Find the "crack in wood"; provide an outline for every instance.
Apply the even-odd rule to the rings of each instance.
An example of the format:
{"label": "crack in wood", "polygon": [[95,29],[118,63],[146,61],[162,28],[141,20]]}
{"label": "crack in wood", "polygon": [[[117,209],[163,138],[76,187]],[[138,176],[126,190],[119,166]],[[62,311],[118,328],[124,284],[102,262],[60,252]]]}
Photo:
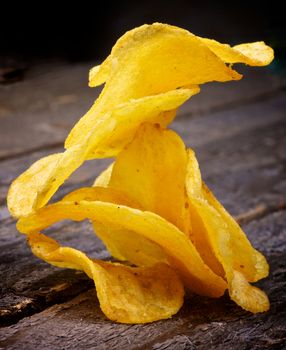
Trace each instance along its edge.
{"label": "crack in wood", "polygon": [[23,156],[30,155],[30,154],[42,151],[51,150],[58,148],[63,147],[63,141],[56,141],[58,142],[54,142],[47,144],[43,144],[45,145],[35,147],[21,151],[16,152],[0,156],[0,162],[17,158],[22,158]]}
{"label": "crack in wood", "polygon": [[262,218],[273,213],[281,211],[286,209],[286,200],[281,200],[276,203],[262,204],[261,204],[256,207],[238,215],[234,217],[237,222],[241,225],[243,225]]}
{"label": "crack in wood", "polygon": [[241,99],[233,101],[216,106],[212,106],[211,108],[200,111],[192,111],[179,113],[176,119],[181,120],[187,117],[188,118],[202,117],[210,114],[227,111],[235,108],[254,104],[267,101],[273,98],[278,96],[276,95],[280,93],[285,93],[286,85],[282,85],[277,88],[272,90],[273,91],[268,91],[259,95],[249,97],[245,97]]}
{"label": "crack in wood", "polygon": [[[237,107],[251,105],[262,101],[264,102],[278,96],[276,93],[285,92],[286,88],[286,85],[282,85],[277,88],[259,95],[244,98],[217,106],[214,106],[206,110],[200,111],[191,112],[186,112],[178,113],[177,120],[181,120],[187,117],[190,118],[199,117],[219,112],[230,110]],[[0,156],[0,162],[8,160],[22,157],[33,153],[47,150],[51,150],[56,148],[63,147],[64,140],[50,143],[24,150],[25,151],[18,151],[7,154]]]}
{"label": "crack in wood", "polygon": [[16,304],[0,308],[0,327],[6,327],[18,323],[20,320],[33,315],[41,312],[56,304],[63,304],[84,292],[94,288],[93,281],[85,279],[84,284],[82,279],[80,279],[75,283],[60,283],[40,293],[34,297],[26,297],[22,295],[18,295],[17,293],[11,293],[15,299],[21,299]]}

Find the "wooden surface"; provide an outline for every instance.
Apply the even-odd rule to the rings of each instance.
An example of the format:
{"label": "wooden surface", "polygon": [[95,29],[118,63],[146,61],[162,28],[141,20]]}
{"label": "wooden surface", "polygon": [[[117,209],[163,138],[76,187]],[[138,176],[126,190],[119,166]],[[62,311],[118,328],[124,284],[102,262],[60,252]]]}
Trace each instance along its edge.
{"label": "wooden surface", "polygon": [[[88,89],[86,83],[87,72],[90,65],[84,64],[73,66],[54,64],[34,68],[24,81],[0,87],[0,237],[1,243],[0,258],[1,290],[0,313],[0,349],[201,349],[281,349],[286,347],[286,284],[285,280],[286,224],[286,108],[285,79],[265,69],[244,69],[245,77],[243,81],[224,84],[209,84],[203,87],[201,93],[184,106],[172,126],[197,153],[204,179],[228,209],[239,219],[253,244],[266,255],[271,267],[270,277],[258,283],[270,297],[271,309],[268,313],[256,315],[243,311],[225,296],[220,299],[187,296],[182,310],[171,319],[144,325],[126,325],[111,323],[100,311],[93,284],[84,274],[75,271],[55,268],[39,260],[32,255],[23,237],[16,231],[15,222],[11,219],[5,206],[5,199],[9,183],[33,162],[44,155],[61,150],[63,141],[73,123],[88,109],[99,90]],[[95,258],[107,259],[108,254],[101,243],[94,235],[88,222],[75,223],[62,222],[49,229],[49,234],[67,245],[79,248]],[[58,198],[72,189],[91,184],[95,176],[108,164],[107,160],[86,162],[59,191]]]}

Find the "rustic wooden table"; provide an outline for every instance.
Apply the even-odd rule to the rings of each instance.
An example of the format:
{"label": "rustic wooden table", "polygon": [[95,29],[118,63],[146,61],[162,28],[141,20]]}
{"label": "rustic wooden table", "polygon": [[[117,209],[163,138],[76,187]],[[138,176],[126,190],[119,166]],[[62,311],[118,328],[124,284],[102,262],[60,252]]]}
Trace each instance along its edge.
{"label": "rustic wooden table", "polygon": [[[181,311],[171,319],[144,325],[132,325],[116,324],[106,319],[100,310],[93,283],[83,274],[75,271],[55,268],[39,260],[32,255],[23,237],[16,230],[14,220],[10,218],[5,205],[5,199],[9,183],[34,161],[42,156],[60,150],[64,139],[72,125],[91,104],[99,90],[87,89],[86,77],[89,66],[84,64],[73,66],[54,64],[31,68],[24,81],[0,87],[0,236],[1,310],[0,349],[9,349],[187,349],[281,349],[286,347],[286,296],[285,292],[286,210],[286,106],[285,81],[281,76],[264,69],[244,69],[245,77],[242,81],[225,84],[210,84],[202,88],[202,92],[183,107],[173,125],[187,143],[195,149],[206,181],[226,207],[237,217],[254,245],[266,255],[271,267],[270,277],[258,284],[270,295],[271,309],[268,313],[253,315],[240,309],[226,296],[220,299],[197,297],[187,298]],[[94,235],[88,222],[63,222],[49,230],[50,236],[59,238],[62,243],[79,248],[94,257],[108,258],[108,254],[101,243]],[[89,184],[108,162],[103,160],[88,162],[78,170],[59,192],[58,197],[75,188]]]}

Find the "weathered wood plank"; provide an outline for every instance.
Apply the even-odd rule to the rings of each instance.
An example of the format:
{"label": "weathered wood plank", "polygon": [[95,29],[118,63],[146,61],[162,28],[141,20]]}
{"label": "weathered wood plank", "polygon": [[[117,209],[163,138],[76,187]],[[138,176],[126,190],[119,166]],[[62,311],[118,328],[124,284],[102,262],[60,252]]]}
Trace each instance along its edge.
{"label": "weathered wood plank", "polygon": [[286,211],[270,215],[261,220],[251,223],[245,227],[257,247],[264,251],[271,265],[271,274],[269,278],[259,283],[269,294],[271,302],[271,309],[268,313],[253,315],[240,309],[226,296],[219,299],[212,299],[195,296],[187,299],[180,313],[169,320],[143,325],[129,325],[115,324],[107,320],[100,311],[94,291],[89,291],[64,304],[54,306],[42,312],[26,318],[15,325],[5,328],[1,333],[0,347],[11,349],[34,349],[38,348],[51,350],[60,348],[68,349],[213,349],[282,349],[286,344],[285,315],[286,317],[285,276],[286,266],[284,257],[285,251],[286,225],[285,227]]}
{"label": "weathered wood plank", "polygon": [[[27,75],[25,80],[12,85],[0,86],[0,120],[1,124],[0,133],[0,159],[18,155],[45,147],[56,147],[62,143],[72,126],[89,108],[99,93],[100,89],[90,89],[87,85],[88,70],[94,63],[89,63],[74,66],[48,65],[33,68]],[[240,103],[253,101],[271,96],[286,84],[280,76],[271,74],[267,69],[239,67],[241,72],[245,73],[245,78],[239,82],[233,82],[225,84],[213,83],[202,87],[202,92],[191,99],[189,103],[185,104],[180,111],[180,114],[199,115],[207,113],[213,109],[229,108]]]}
{"label": "weathered wood plank", "polygon": [[[202,118],[203,122],[198,118],[191,120],[184,118],[174,124],[183,134],[185,141],[196,149],[201,166],[203,174],[207,182],[232,213],[239,214],[262,203],[275,203],[285,199],[286,190],[285,167],[285,136],[286,126],[284,112],[286,97],[279,96],[260,105],[261,109],[255,104],[237,108],[233,110],[208,115]],[[0,227],[1,232],[2,248],[0,255],[1,266],[0,271],[5,277],[2,293],[2,322],[14,322],[18,319],[27,315],[43,309],[47,306],[73,296],[93,286],[83,276],[71,271],[55,269],[33,257],[26,245],[24,237],[17,233],[14,224],[10,219],[5,219]],[[97,239],[95,239],[88,223],[63,223],[51,230],[51,235],[63,241],[67,245],[71,245],[97,257],[108,257]],[[67,186],[60,190],[58,197],[76,187],[84,185],[90,185],[96,174],[106,166],[106,161],[87,162],[85,166],[73,175]],[[28,157],[22,157],[3,162],[0,171],[0,176],[7,178],[6,187],[3,191],[4,195],[8,184],[12,178],[45,153],[45,151],[32,154]],[[33,271],[31,276],[28,271]],[[227,124],[227,132],[224,131]],[[38,289],[41,284],[42,290]]]}
{"label": "weathered wood plank", "polygon": [[219,142],[209,143],[210,151],[206,152],[203,147],[198,149],[198,156],[206,182],[213,188],[216,194],[233,215],[238,215],[250,209],[265,203],[272,205],[285,202],[286,198],[286,174],[285,170],[286,156],[282,149],[286,149],[286,118],[285,121],[274,123],[266,127],[262,127],[252,131],[242,133],[237,137],[225,139],[223,143]]}

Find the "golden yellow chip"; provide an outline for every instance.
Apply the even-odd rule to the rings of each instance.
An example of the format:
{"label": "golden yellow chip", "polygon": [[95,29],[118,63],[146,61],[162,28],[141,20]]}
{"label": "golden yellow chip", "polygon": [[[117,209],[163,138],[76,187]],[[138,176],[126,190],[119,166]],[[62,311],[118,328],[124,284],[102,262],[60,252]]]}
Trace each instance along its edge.
{"label": "golden yellow chip", "polygon": [[226,63],[244,63],[251,66],[264,66],[270,64],[274,57],[273,49],[265,44],[264,42],[257,42],[237,45],[232,47],[227,44],[222,44],[214,40],[205,38],[199,38],[205,45]]}
{"label": "golden yellow chip", "polygon": [[111,176],[113,169],[114,163],[111,163],[94,181],[93,186],[106,187],[107,187],[110,181]]}
{"label": "golden yellow chip", "polygon": [[193,239],[196,247],[204,260],[218,275],[226,277],[230,296],[235,302],[245,309],[252,312],[262,312],[269,309],[269,302],[265,293],[257,288],[250,285],[247,281],[255,281],[268,275],[268,265],[263,255],[253,248],[242,230],[239,226],[208,189],[205,184],[202,185],[200,173],[197,161],[194,152],[189,151],[188,169],[186,181],[186,186],[189,197],[190,208],[193,231]]}
{"label": "golden yellow chip", "polygon": [[269,267],[267,262],[264,256],[252,246],[247,237],[241,228],[238,224],[215,197],[205,184],[203,184],[203,196],[213,208],[215,208],[220,215],[223,219],[227,226],[230,233],[230,241],[231,247],[234,253],[233,266],[234,269],[242,273],[249,282],[255,282],[269,275]]}
{"label": "golden yellow chip", "polygon": [[200,228],[200,234],[205,235],[204,239],[208,242],[209,246],[213,249],[213,253],[223,268],[228,283],[229,295],[235,302],[243,308],[254,313],[266,311],[269,309],[269,302],[265,293],[257,288],[250,285],[247,281],[243,274],[237,271],[233,267],[234,263],[233,263],[236,252],[232,250],[230,236],[227,225],[219,214],[202,199],[192,198],[191,197],[190,202],[193,209],[201,219]]}
{"label": "golden yellow chip", "polygon": [[[241,272],[249,282],[255,282],[267,276],[269,272],[269,267],[265,258],[265,257],[252,246],[245,234],[238,224],[215,197],[204,182],[202,182],[198,163],[195,154],[192,150],[188,150],[188,168],[186,182],[186,187],[189,197],[194,197],[204,199],[211,207],[215,209],[222,218],[230,234],[230,243],[232,251],[235,252],[233,259],[233,268],[239,272]],[[204,240],[202,240],[202,244],[204,244]]]}
{"label": "golden yellow chip", "polygon": [[45,186],[48,179],[49,179],[52,172],[61,157],[61,153],[57,153],[43,158],[37,161],[26,171],[13,181],[9,189],[7,198],[7,202],[8,208],[11,214],[15,217],[19,217],[27,215],[32,212],[37,205],[38,196],[38,191],[41,191],[41,188]]}
{"label": "golden yellow chip", "polygon": [[167,265],[162,263],[146,268],[135,268],[116,263],[117,264],[91,259],[81,252],[73,248],[66,247],[62,247],[54,240],[38,233],[31,233],[28,237],[29,243],[34,254],[51,264],[56,266],[70,268],[84,271],[88,276],[94,280],[101,309],[108,318],[114,321],[124,323],[144,323],[169,318],[179,310],[183,302],[184,291],[182,283],[173,270]]}
{"label": "golden yellow chip", "polygon": [[22,174],[15,180],[13,182],[9,190],[7,198],[8,207],[12,215],[16,217],[24,216],[45,205],[56,191],[70,175],[74,171],[84,162],[85,156],[84,147],[76,146],[62,153],[54,154],[43,158],[34,163],[31,167]]}
{"label": "golden yellow chip", "polygon": [[143,209],[156,213],[175,225],[182,231],[188,233],[188,226],[186,220],[186,207],[185,181],[187,162],[187,157],[184,143],[176,133],[170,130],[162,129],[159,125],[143,124],[138,130],[133,140],[117,157],[113,167],[111,178],[109,183],[109,187],[122,190],[132,199],[136,199]]}
{"label": "golden yellow chip", "polygon": [[123,228],[119,225],[116,227],[111,227],[105,224],[94,221],[93,224],[94,230],[96,234],[103,242],[112,257],[120,261],[131,263],[133,265],[143,267],[152,266],[156,263],[161,262],[168,263],[167,257],[162,247],[158,244],[143,236],[138,234],[136,231],[128,230],[124,227]]}

